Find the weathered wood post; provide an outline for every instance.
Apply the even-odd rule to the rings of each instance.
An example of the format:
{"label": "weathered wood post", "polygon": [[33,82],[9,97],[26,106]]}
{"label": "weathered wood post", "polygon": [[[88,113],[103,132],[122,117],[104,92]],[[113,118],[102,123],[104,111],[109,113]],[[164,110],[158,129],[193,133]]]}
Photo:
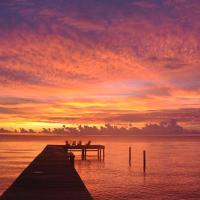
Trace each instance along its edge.
{"label": "weathered wood post", "polygon": [[143,154],[143,170],[145,174],[146,171],[146,151],[144,149]]}
{"label": "weathered wood post", "polygon": [[131,161],[132,157],[131,152],[131,146],[129,146],[129,166],[131,166]]}
{"label": "weathered wood post", "polygon": [[105,148],[103,148],[103,162],[105,159]]}

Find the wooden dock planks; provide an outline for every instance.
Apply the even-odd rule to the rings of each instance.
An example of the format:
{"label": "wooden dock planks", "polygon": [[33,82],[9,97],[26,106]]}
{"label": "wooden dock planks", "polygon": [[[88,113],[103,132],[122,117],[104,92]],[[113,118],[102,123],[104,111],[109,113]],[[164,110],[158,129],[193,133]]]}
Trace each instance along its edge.
{"label": "wooden dock planks", "polygon": [[77,172],[73,166],[68,159],[63,145],[48,145],[33,161],[22,173],[10,187],[4,193],[0,198],[0,200],[91,200],[93,199],[87,189]]}

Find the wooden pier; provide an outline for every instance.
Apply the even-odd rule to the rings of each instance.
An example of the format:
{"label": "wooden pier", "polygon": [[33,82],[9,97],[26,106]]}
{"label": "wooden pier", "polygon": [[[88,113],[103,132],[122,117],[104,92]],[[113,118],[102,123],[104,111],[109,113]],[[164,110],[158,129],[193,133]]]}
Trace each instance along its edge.
{"label": "wooden pier", "polygon": [[104,160],[105,158],[105,146],[101,145],[90,145],[92,144],[88,145],[87,144],[85,145],[73,145],[67,144],[66,143],[65,148],[67,152],[80,151],[82,156],[82,160],[86,160],[87,158],[87,152],[97,152],[97,156],[98,160]]}
{"label": "wooden pier", "polygon": [[33,161],[22,173],[10,187],[4,193],[0,198],[0,200],[65,200],[91,200],[93,199],[74,167],[73,160],[73,154],[66,154],[66,145],[48,145]]}

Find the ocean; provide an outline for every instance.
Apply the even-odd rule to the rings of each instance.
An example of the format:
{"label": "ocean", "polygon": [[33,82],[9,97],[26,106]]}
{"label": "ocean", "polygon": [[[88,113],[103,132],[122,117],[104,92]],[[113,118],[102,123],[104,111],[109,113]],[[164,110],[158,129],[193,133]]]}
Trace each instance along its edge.
{"label": "ocean", "polygon": [[[82,161],[78,152],[76,155],[75,167],[91,194],[95,200],[130,200],[134,199],[149,200],[161,200],[200,199],[200,137],[196,136],[107,136],[78,136],[74,137],[68,136],[10,136],[0,135],[0,195],[6,190],[23,170],[33,159],[36,155],[40,153],[47,144],[64,144],[65,140],[71,141],[76,140],[81,140],[86,143],[89,139],[95,144],[103,144],[106,148],[104,161],[97,161],[97,157],[94,153],[88,156],[86,161]],[[147,169],[145,174],[143,171],[143,150],[146,150],[147,158]],[[132,162],[129,167],[128,154],[129,146],[132,146]]]}

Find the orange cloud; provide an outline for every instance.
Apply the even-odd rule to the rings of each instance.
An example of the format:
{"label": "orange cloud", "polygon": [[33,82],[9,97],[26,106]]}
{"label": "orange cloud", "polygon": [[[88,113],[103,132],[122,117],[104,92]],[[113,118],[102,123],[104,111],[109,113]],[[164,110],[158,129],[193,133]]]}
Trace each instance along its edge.
{"label": "orange cloud", "polygon": [[12,1],[0,3],[0,118],[1,124],[6,125],[5,120],[9,118],[12,123],[27,122],[33,126],[32,122],[57,123],[102,122],[121,114],[132,114],[136,112],[149,112],[149,110],[165,110],[186,108],[195,109],[199,108],[200,75],[199,66],[200,51],[199,46],[199,13],[200,3],[196,1],[191,2],[183,1],[130,1],[106,1],[102,2],[94,1],[88,1],[83,4],[78,0],[70,2],[62,0],[56,1],[47,1],[37,4],[33,1]]}

